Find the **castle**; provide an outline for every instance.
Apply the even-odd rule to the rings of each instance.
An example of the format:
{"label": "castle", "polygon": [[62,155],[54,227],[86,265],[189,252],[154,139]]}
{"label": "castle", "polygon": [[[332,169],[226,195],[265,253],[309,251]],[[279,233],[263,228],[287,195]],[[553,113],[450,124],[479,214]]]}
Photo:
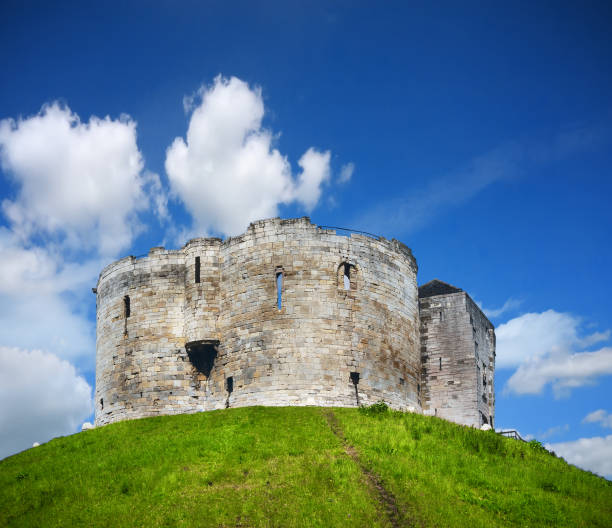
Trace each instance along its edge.
{"label": "castle", "polygon": [[410,249],[397,240],[356,233],[341,237],[335,230],[316,226],[307,218],[283,220],[277,218],[253,222],[244,234],[224,240],[216,238],[196,238],[177,251],[153,247],[146,258],[126,257],[102,269],[96,289],[97,331],[95,425],[146,416],[196,412],[229,407],[267,405],[357,406],[382,400],[394,408],[434,415],[467,425],[494,424],[495,329],[465,291],[436,280],[417,288],[417,265]]}

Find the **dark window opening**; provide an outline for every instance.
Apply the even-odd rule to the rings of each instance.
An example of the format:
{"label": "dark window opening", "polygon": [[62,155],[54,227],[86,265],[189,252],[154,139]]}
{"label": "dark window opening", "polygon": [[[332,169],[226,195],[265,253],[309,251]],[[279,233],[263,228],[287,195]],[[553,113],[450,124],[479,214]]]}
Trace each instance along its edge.
{"label": "dark window opening", "polygon": [[420,393],[421,391],[421,386],[418,382],[417,384],[417,392]]}
{"label": "dark window opening", "polygon": [[277,304],[278,310],[282,310],[282,300],[283,278],[283,272],[281,271],[277,271],[276,276],[277,299]]}
{"label": "dark window opening", "polygon": [[104,408],[104,405],[103,398],[100,399],[101,410],[105,409]]}
{"label": "dark window opening", "polygon": [[492,428],[493,426],[493,418],[491,415],[489,418],[489,422],[491,426]]}
{"label": "dark window opening", "polygon": [[123,300],[124,300],[124,314],[125,318],[129,318],[131,314],[130,297],[126,295]]}
{"label": "dark window opening", "polygon": [[200,283],[200,258],[201,257],[197,256],[195,258],[195,283]]}
{"label": "dark window opening", "polygon": [[234,385],[232,376],[231,376],[226,379],[226,389],[229,395],[230,394],[233,392]]}
{"label": "dark window opening", "polygon": [[343,278],[343,284],[344,290],[349,290],[351,289],[351,285],[350,270],[351,266],[347,263],[345,263],[343,267],[344,267]]}
{"label": "dark window opening", "polygon": [[442,368],[442,359],[440,356],[439,361],[439,370],[443,369]]}
{"label": "dark window opening", "polygon": [[360,405],[358,386],[360,375],[358,372],[350,372],[350,381],[353,383],[355,391],[356,401],[357,407],[361,406]]}
{"label": "dark window opening", "polygon": [[205,375],[208,380],[218,353],[219,341],[195,341],[186,345],[186,350],[190,361],[196,369],[199,372]]}
{"label": "dark window opening", "polygon": [[350,292],[352,290],[356,290],[357,269],[355,265],[347,262],[341,262],[337,270],[337,285],[338,289],[346,292]]}
{"label": "dark window opening", "polygon": [[404,385],[405,383],[405,382],[404,378],[399,378],[399,383],[400,385]]}
{"label": "dark window opening", "polygon": [[439,311],[439,321],[443,321],[443,312],[441,311]]}

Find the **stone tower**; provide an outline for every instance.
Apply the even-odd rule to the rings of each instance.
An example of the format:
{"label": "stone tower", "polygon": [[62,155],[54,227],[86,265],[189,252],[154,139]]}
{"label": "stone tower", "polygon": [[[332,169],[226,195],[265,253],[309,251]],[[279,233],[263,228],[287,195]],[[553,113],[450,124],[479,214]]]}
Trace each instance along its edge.
{"label": "stone tower", "polygon": [[278,218],[251,223],[245,234],[227,239],[202,238],[189,241],[181,250],[170,251],[154,247],[146,258],[127,257],[108,266],[100,273],[97,290],[96,424],[159,414],[188,413],[231,406],[280,405],[354,406],[384,400],[396,409],[420,409],[420,371],[417,264],[410,250],[399,241],[361,235],[341,236],[312,224],[308,218],[282,220]]}
{"label": "stone tower", "polygon": [[485,423],[494,424],[494,397],[495,335],[493,326],[467,293],[460,289],[438,280],[433,280],[419,288],[419,300],[423,395],[422,407],[425,414],[435,415],[465,425],[480,426]]}

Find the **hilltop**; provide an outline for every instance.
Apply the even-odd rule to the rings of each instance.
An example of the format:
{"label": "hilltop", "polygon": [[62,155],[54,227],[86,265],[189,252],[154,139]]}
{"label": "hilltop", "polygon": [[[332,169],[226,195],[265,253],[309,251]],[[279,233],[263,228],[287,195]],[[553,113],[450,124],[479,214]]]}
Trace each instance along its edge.
{"label": "hilltop", "polygon": [[122,422],[58,439],[0,461],[0,526],[150,526],[154,527],[193,526],[440,526],[610,526],[612,522],[612,482],[576,468],[547,452],[537,443],[528,444],[421,415],[393,412],[379,405],[364,409],[302,407],[280,408],[251,407],[187,415],[167,416]]}

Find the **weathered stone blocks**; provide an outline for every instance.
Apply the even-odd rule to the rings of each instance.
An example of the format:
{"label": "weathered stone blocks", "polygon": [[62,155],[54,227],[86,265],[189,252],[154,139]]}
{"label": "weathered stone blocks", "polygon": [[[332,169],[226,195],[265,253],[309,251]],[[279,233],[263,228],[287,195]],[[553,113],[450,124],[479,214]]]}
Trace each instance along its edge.
{"label": "weathered stone blocks", "polygon": [[422,412],[476,427],[494,420],[494,384],[495,338],[493,326],[466,293],[437,279],[417,289],[417,264],[410,250],[399,241],[361,235],[343,236],[311,224],[308,218],[282,220],[278,218],[254,222],[243,235],[222,241],[216,238],[193,239],[177,252],[154,247],[146,258],[126,257],[106,267],[100,274],[97,289],[96,425],[145,416],[195,412],[234,406],[265,405],[354,406],[384,400],[393,408]]}
{"label": "weathered stone blocks", "polygon": [[[274,219],[252,223],[243,235],[227,239],[193,239],[177,252],[154,248],[145,259],[125,258],[106,267],[99,276],[97,293],[96,425],[137,417],[250,405],[293,405],[352,406],[384,400],[396,409],[420,409],[421,365],[416,261],[407,247],[395,240],[376,239],[363,235],[341,236],[311,224],[308,218],[286,220]],[[186,351],[218,342],[212,368],[207,376],[197,369]],[[350,372],[360,373],[356,395]]]}

